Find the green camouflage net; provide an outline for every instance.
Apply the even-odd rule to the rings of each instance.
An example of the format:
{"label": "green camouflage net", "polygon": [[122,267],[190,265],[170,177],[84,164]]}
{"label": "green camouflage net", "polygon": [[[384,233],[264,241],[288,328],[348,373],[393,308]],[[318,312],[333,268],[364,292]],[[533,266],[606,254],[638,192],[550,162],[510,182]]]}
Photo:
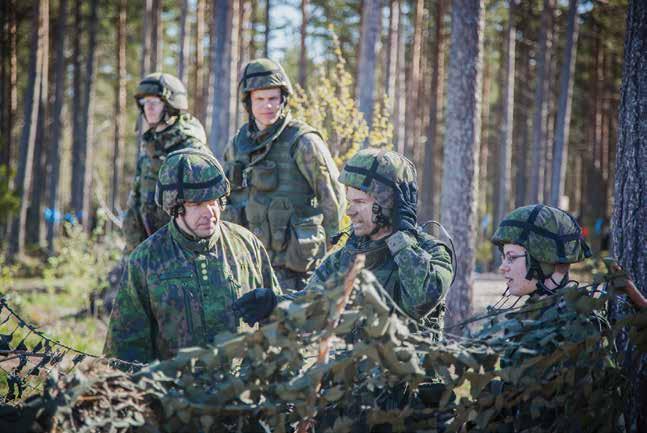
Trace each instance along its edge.
{"label": "green camouflage net", "polygon": [[426,329],[398,314],[371,273],[363,270],[355,277],[336,274],[321,287],[295,300],[279,303],[269,323],[249,333],[221,334],[209,348],[187,348],[170,360],[152,363],[133,375],[105,368],[84,376],[79,373],[57,383],[53,379],[41,394],[17,408],[0,408],[0,431],[44,431],[55,425],[59,431],[107,432],[112,431],[179,432],[258,432],[444,431],[615,431],[622,426],[622,405],[627,396],[618,356],[613,350],[613,338],[618,328],[629,325],[639,351],[646,351],[647,312],[631,315],[610,327],[600,314],[611,296],[594,288],[568,287],[557,295],[529,300],[523,307],[489,311],[479,319],[479,328],[470,335],[434,342]]}

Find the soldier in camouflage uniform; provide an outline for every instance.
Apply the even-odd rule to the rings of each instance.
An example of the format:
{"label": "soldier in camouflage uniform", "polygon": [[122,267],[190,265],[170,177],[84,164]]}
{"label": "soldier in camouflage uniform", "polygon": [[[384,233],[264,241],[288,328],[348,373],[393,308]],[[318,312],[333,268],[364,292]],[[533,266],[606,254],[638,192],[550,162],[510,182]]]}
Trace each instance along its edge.
{"label": "soldier in camouflage uniform", "polygon": [[263,242],[269,253],[282,288],[288,292],[303,289],[309,275],[323,257],[334,235],[339,232],[345,201],[343,189],[337,180],[338,172],[327,147],[318,131],[306,124],[292,119],[287,106],[287,101],[292,92],[290,81],[280,65],[268,59],[256,59],[245,66],[239,85],[240,98],[249,116],[249,122],[241,128],[232,140],[225,155],[227,176],[233,184],[230,202],[223,218],[246,226]]}
{"label": "soldier in camouflage uniform", "polygon": [[[349,202],[347,213],[352,223],[352,233],[343,248],[330,254],[315,271],[305,290],[322,284],[334,273],[342,269],[348,269],[357,254],[364,254],[366,258],[366,267],[373,272],[387,293],[404,312],[416,320],[424,319],[438,334],[442,329],[442,318],[444,311],[444,297],[451,283],[453,274],[451,253],[447,246],[422,231],[416,221],[417,196],[416,173],[413,163],[396,152],[365,148],[349,159],[342,171],[339,181],[347,187],[346,196]],[[254,295],[249,293],[235,304],[241,310],[243,318],[252,322],[263,318],[262,314],[258,314],[259,306]]]}
{"label": "soldier in camouflage uniform", "polygon": [[209,344],[215,334],[224,331],[235,332],[239,327],[239,318],[232,313],[231,305],[236,298],[259,286],[280,296],[280,290],[267,253],[260,241],[242,226],[220,220],[221,207],[230,191],[230,186],[220,165],[213,156],[194,149],[184,149],[170,154],[160,169],[155,200],[164,211],[172,217],[171,221],[139,245],[128,258],[126,273],[112,312],[105,349],[106,355],[130,361],[136,360],[143,362],[172,357],[180,347]]}
{"label": "soldier in camouflage uniform", "polygon": [[135,100],[149,128],[142,136],[142,148],[138,159],[134,181],[129,197],[127,211],[122,224],[126,242],[126,251],[130,252],[141,242],[168,222],[170,218],[154,203],[155,189],[159,168],[169,153],[186,148],[194,148],[207,152],[211,152],[206,145],[206,135],[200,121],[187,112],[188,106],[187,92],[181,81],[170,74],[157,72],[148,75],[139,83],[135,95]]}

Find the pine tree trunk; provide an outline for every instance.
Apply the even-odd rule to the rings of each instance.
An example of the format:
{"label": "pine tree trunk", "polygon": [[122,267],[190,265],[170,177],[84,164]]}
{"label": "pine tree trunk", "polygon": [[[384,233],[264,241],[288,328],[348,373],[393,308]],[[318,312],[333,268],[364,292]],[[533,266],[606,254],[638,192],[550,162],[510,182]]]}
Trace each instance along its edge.
{"label": "pine tree trunk", "polygon": [[38,119],[40,92],[41,88],[42,58],[43,46],[45,37],[44,32],[43,16],[48,6],[48,0],[38,0],[34,15],[34,27],[36,31],[32,33],[28,84],[25,89],[24,104],[24,123],[21,136],[19,162],[15,182],[17,194],[21,201],[18,213],[12,220],[11,233],[9,248],[9,258],[24,253],[27,212],[29,204],[29,197],[32,181],[32,171]]}
{"label": "pine tree trunk", "polygon": [[232,104],[235,114],[235,121],[233,124],[233,129],[230,128],[230,136],[241,126],[246,113],[243,105],[239,100],[237,90],[237,75],[249,61],[249,55],[250,37],[251,33],[249,28],[251,8],[251,1],[247,0],[239,0],[238,5],[238,20],[237,43],[238,47],[235,62],[235,66],[232,72],[232,86],[235,81],[236,87],[232,89]]}
{"label": "pine tree trunk", "polygon": [[405,153],[413,158],[420,139],[419,121],[418,98],[420,86],[421,56],[423,26],[424,4],[424,0],[415,0],[415,16],[413,41],[411,51],[410,75],[407,84],[407,101],[406,124],[405,141],[406,139]]}
{"label": "pine tree trunk", "polygon": [[550,50],[548,34],[552,20],[554,5],[554,0],[544,0],[543,10],[541,20],[540,34],[538,50],[535,98],[535,110],[533,122],[532,149],[532,163],[530,166],[530,186],[527,198],[527,203],[536,203],[542,201],[543,183],[543,177],[545,164],[544,155],[544,141],[546,114],[546,102],[549,78],[546,72],[548,65],[547,59],[549,59],[548,51]]}
{"label": "pine tree trunk", "polygon": [[[529,136],[530,132],[528,111],[527,107],[531,106],[532,102],[528,96],[530,92],[528,80],[530,76],[530,57],[528,48],[518,50],[520,58],[520,67],[515,75],[515,85],[518,86],[514,91],[518,96],[519,103],[515,105],[515,112],[514,116],[515,122],[513,129],[516,137],[515,142],[515,163],[513,167],[515,183],[515,192],[514,207],[519,207],[528,204],[526,199],[528,188],[528,152],[530,145],[530,140]],[[520,26],[527,24],[527,21]]]}
{"label": "pine tree trunk", "polygon": [[[647,161],[647,125],[643,114],[647,112],[647,71],[644,67],[647,63],[647,3],[641,0],[633,0],[629,2],[624,49],[624,60],[619,119],[614,202],[611,225],[614,255],[629,273],[643,294],[647,296],[647,256],[645,247],[647,240],[647,179],[644,172]],[[633,396],[627,403],[626,419],[636,422],[637,432],[647,432],[647,355],[637,356],[635,348],[621,337],[620,349],[624,350],[627,361],[625,367],[629,382],[633,385]]]}
{"label": "pine tree trunk", "polygon": [[[498,172],[495,199],[494,225],[496,226],[510,209],[511,183],[511,161],[515,100],[515,77],[516,45],[515,4],[511,0],[510,4],[508,21],[506,31],[504,56],[505,60],[504,69],[504,80],[502,84],[502,91],[503,113],[498,150]],[[500,257],[497,250],[494,254],[496,264]]]}
{"label": "pine tree trunk", "polygon": [[[372,124],[372,119],[374,102],[375,82],[375,74],[377,63],[377,45],[380,37],[381,25],[381,15],[382,9],[380,0],[364,0],[362,6],[362,22],[360,36],[358,63],[357,96],[358,94],[359,109],[363,114],[370,128]],[[365,140],[364,147],[368,147],[368,140]]]}
{"label": "pine tree trunk", "polygon": [[399,32],[399,0],[389,0],[389,24],[387,44],[387,49],[385,65],[385,74],[384,87],[388,102],[388,109],[394,121],[395,94],[397,71],[398,34]]}
{"label": "pine tree trunk", "polygon": [[454,0],[452,8],[452,26],[448,72],[446,114],[446,132],[444,142],[444,165],[441,204],[441,222],[453,237],[457,255],[456,270],[456,279],[447,297],[447,308],[446,325],[450,326],[467,317],[471,313],[472,287],[472,274],[474,267],[474,240],[477,188],[476,182],[480,126],[480,107],[484,11],[484,0]]}
{"label": "pine tree trunk", "polygon": [[406,63],[405,59],[406,49],[406,42],[404,20],[404,8],[402,3],[400,3],[398,12],[399,16],[398,41],[397,57],[396,97],[394,110],[396,147],[397,151],[404,155],[405,150],[406,120]]}
{"label": "pine tree trunk", "polygon": [[81,0],[75,0],[75,17],[73,34],[78,36],[73,38],[74,42],[73,55],[73,92],[72,109],[70,113],[73,127],[73,135],[72,154],[76,156],[72,160],[71,192],[70,207],[76,218],[80,217],[76,213],[83,209],[83,189],[84,179],[81,174],[81,166],[84,161],[79,157],[81,150],[83,138],[82,121],[83,106],[82,104],[83,98],[82,83],[82,57],[80,43],[82,32]]}
{"label": "pine tree trunk", "polygon": [[180,49],[178,57],[178,77],[186,86],[187,84],[186,80],[187,76],[189,47],[189,27],[188,23],[189,5],[189,0],[183,0],[181,7],[180,24],[179,22],[180,32],[178,44]]}
{"label": "pine tree trunk", "polygon": [[67,0],[60,0],[56,29],[55,56],[55,73],[54,106],[52,116],[53,122],[51,140],[48,150],[48,206],[52,212],[51,216],[47,221],[47,229],[46,233],[48,251],[50,255],[54,254],[54,239],[56,228],[56,222],[54,218],[54,212],[59,209],[58,190],[60,178],[60,152],[64,123],[63,110],[65,95],[65,70],[66,66],[65,51],[65,44],[67,9]]}
{"label": "pine tree trunk", "polygon": [[121,177],[122,177],[124,144],[125,138],[126,85],[127,74],[126,65],[126,44],[127,22],[127,0],[120,0],[119,5],[118,13],[115,20],[117,31],[116,45],[117,49],[117,63],[116,67],[117,77],[115,87],[114,139],[112,165],[113,165],[111,196],[111,208],[113,212],[118,213],[119,203]]}
{"label": "pine tree trunk", "polygon": [[212,44],[211,58],[213,75],[210,80],[212,82],[211,125],[209,142],[213,152],[221,160],[224,155],[224,150],[229,136],[231,105],[232,49],[234,10],[234,0],[214,0],[213,7],[213,20],[215,28],[215,39]]}
{"label": "pine tree trunk", "polygon": [[94,99],[96,72],[95,73],[96,60],[96,45],[98,21],[98,0],[92,0],[90,6],[90,13],[88,25],[88,49],[86,59],[86,70],[83,107],[83,137],[79,151],[81,151],[75,156],[81,160],[78,174],[83,181],[80,193],[82,200],[81,207],[76,209],[81,211],[80,221],[87,232],[90,228],[91,192],[91,185],[93,164],[94,112]]}
{"label": "pine tree trunk", "polygon": [[29,208],[27,215],[26,243],[43,247],[44,236],[42,215],[43,211],[44,194],[46,189],[46,176],[41,175],[46,171],[47,161],[45,143],[48,139],[49,87],[49,0],[43,4],[42,14],[43,36],[41,70],[40,89],[38,102],[39,108],[37,131],[32,168],[32,183]]}
{"label": "pine tree trunk", "polygon": [[266,0],[265,14],[264,25],[265,23],[264,44],[264,57],[269,57],[269,45],[271,29],[270,24],[270,20],[271,0]]}
{"label": "pine tree trunk", "polygon": [[162,4],[161,0],[152,0],[151,19],[151,43],[150,64],[151,72],[158,71],[160,70],[162,65],[160,64],[162,49],[163,30],[161,20]]}
{"label": "pine tree trunk", "polygon": [[299,74],[298,81],[301,88],[304,89],[306,88],[307,69],[307,61],[306,40],[307,34],[308,12],[308,0],[301,0],[301,15],[300,42],[299,67]]}
{"label": "pine tree trunk", "polygon": [[[0,157],[0,164],[10,168],[13,157],[13,149],[15,140],[13,132],[13,127],[17,117],[17,35],[16,12],[16,0],[7,0],[2,4],[6,9],[6,27],[3,33],[6,44],[2,59],[3,65],[5,65],[5,73],[2,85],[4,92],[3,104],[2,109],[4,113],[4,124],[2,129],[3,145]],[[9,177],[7,177],[7,187],[9,182]]]}
{"label": "pine tree trunk", "polygon": [[443,105],[443,91],[442,87],[444,74],[444,33],[443,18],[445,11],[445,0],[437,0],[434,21],[435,39],[432,49],[432,67],[429,123],[427,134],[426,150],[424,155],[423,186],[422,190],[423,198],[420,203],[420,210],[422,217],[422,221],[438,218],[436,202],[439,202],[439,195],[436,190],[438,171],[442,168],[436,162],[439,145],[438,121]]}
{"label": "pine tree trunk", "polygon": [[206,74],[204,65],[205,65],[204,39],[205,35],[205,0],[196,0],[196,23],[195,38],[194,42],[195,46],[195,62],[193,72],[193,86],[191,94],[194,104],[193,111],[195,115],[201,122],[204,126],[206,118],[205,108],[206,100],[204,96],[206,94],[205,79]]}
{"label": "pine tree trunk", "polygon": [[571,105],[573,82],[578,36],[578,27],[577,12],[578,0],[570,0],[567,25],[566,40],[560,74],[560,92],[559,96],[552,171],[550,204],[557,207],[561,196],[564,194],[566,171],[566,164],[568,160],[568,140],[570,127]]}
{"label": "pine tree trunk", "polygon": [[153,0],[144,0],[143,20],[142,29],[142,51],[140,61],[140,70],[141,78],[151,72],[151,66],[150,62],[151,52],[151,27]]}

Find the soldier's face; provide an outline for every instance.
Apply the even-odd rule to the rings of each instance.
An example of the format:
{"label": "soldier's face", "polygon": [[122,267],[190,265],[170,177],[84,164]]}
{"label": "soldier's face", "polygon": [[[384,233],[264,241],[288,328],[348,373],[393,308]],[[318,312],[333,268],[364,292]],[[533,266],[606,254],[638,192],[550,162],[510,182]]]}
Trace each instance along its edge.
{"label": "soldier's face", "polygon": [[251,109],[257,126],[261,131],[274,124],[279,119],[281,104],[281,89],[275,86],[274,88],[262,89],[251,91],[250,97],[251,101]]}
{"label": "soldier's face", "polygon": [[197,202],[187,202],[184,204],[185,212],[183,219],[184,223],[199,237],[204,238],[210,237],[216,231],[218,223],[220,219],[221,212],[220,203],[216,200],[209,200],[211,201]]}
{"label": "soldier's face", "polygon": [[511,295],[516,296],[523,296],[531,293],[536,289],[537,279],[526,280],[527,270],[526,260],[527,251],[523,246],[515,244],[505,244],[503,248],[503,256],[499,271],[504,277]]}
{"label": "soldier's face", "polygon": [[369,236],[374,230],[376,226],[372,219],[372,207],[375,201],[375,199],[370,195],[358,189],[351,187],[346,187],[346,196],[348,204],[346,213],[351,220],[354,233],[357,236]]}
{"label": "soldier's face", "polygon": [[155,96],[146,96],[141,98],[139,102],[143,106],[144,114],[146,122],[150,125],[154,125],[160,122],[162,116],[164,105],[163,101],[159,97]]}

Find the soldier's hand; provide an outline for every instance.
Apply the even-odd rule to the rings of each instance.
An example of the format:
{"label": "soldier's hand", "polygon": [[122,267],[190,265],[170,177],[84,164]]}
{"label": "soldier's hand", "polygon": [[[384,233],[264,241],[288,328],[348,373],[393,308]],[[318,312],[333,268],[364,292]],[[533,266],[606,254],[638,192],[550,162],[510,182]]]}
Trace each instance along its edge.
{"label": "soldier's hand", "polygon": [[394,230],[407,231],[416,232],[417,208],[417,186],[415,181],[409,182],[404,181],[397,184],[394,193],[394,217],[393,226]]}
{"label": "soldier's hand", "polygon": [[277,297],[271,289],[265,288],[257,288],[243,295],[234,302],[232,308],[237,317],[240,317],[246,323],[251,326],[260,321],[266,318],[271,314],[277,303]]}

